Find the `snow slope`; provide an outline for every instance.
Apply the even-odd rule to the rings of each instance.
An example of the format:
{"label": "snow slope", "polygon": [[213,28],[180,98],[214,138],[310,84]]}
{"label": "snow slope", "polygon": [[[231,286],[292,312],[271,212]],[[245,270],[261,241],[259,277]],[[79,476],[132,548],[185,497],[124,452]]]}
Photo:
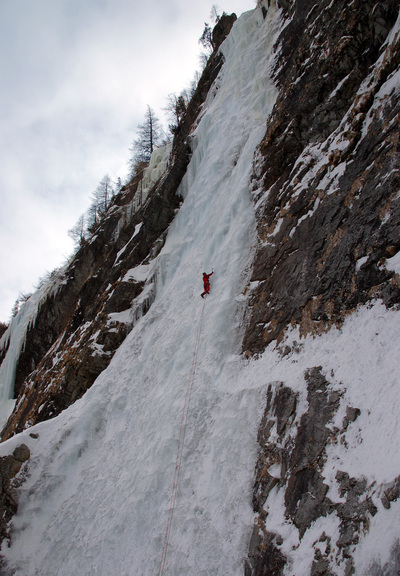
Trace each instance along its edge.
{"label": "snow slope", "polygon": [[[328,496],[335,502],[345,502],[339,494],[335,476],[338,471],[345,471],[353,478],[365,478],[367,482],[367,495],[378,508],[354,552],[356,576],[372,574],[368,571],[375,561],[380,567],[387,562],[396,541],[400,539],[399,515],[400,502],[393,502],[387,511],[380,500],[384,487],[398,477],[400,457],[400,415],[398,410],[400,361],[399,329],[400,311],[386,309],[379,301],[369,306],[362,307],[346,320],[341,330],[334,328],[322,336],[300,339],[297,328],[287,334],[283,347],[288,346],[294,351],[283,358],[279,348],[271,345],[259,360],[252,361],[243,372],[246,381],[261,381],[275,383],[278,388],[282,381],[299,395],[299,405],[296,416],[297,425],[307,408],[307,392],[304,379],[305,370],[313,366],[319,366],[334,390],[340,393],[340,405],[329,427],[341,429],[347,406],[359,408],[361,414],[340,437],[338,442],[328,446],[323,472],[324,482],[329,487]],[[285,517],[284,490],[277,485],[267,500],[267,528],[283,537],[282,553],[290,559],[285,569],[285,576],[310,574],[316,546],[323,552],[326,545],[321,542],[323,533],[329,536],[334,544],[340,537],[339,520],[336,513],[317,519],[301,540],[294,525]],[[337,547],[332,546],[332,562],[337,576],[345,576],[346,561]],[[290,432],[293,438],[296,431],[295,427]],[[396,572],[372,572],[390,574]]]}
{"label": "snow slope", "polygon": [[[255,439],[262,394],[262,383],[245,383],[238,377],[241,361],[238,355],[244,298],[241,294],[246,285],[255,233],[254,212],[248,191],[254,152],[265,131],[265,122],[275,100],[275,89],[268,80],[269,58],[279,18],[272,8],[265,21],[257,9],[241,16],[222,48],[227,61],[205,104],[202,117],[193,136],[193,156],[180,193],[186,198],[169,232],[166,244],[151,269],[156,271],[157,297],[148,314],[138,322],[108,367],[84,397],[56,419],[39,425],[1,446],[2,454],[23,439],[31,449],[30,476],[24,485],[12,547],[4,552],[17,575],[103,575],[156,574],[159,568],[175,466],[180,420],[191,370],[202,308],[205,304],[178,491],[164,574],[241,574],[252,520],[251,503],[252,472],[256,455]],[[202,272],[215,267],[211,295],[205,303],[200,297]],[[34,439],[28,433],[37,432],[40,438]]]}

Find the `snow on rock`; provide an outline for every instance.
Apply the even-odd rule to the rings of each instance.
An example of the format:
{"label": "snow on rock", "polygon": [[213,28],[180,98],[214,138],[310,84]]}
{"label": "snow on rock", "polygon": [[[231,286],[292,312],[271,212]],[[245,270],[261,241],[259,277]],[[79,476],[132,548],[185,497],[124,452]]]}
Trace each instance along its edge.
{"label": "snow on rock", "polygon": [[0,426],[3,427],[15,404],[13,399],[16,370],[18,360],[25,343],[26,334],[29,327],[34,325],[38,311],[45,300],[55,294],[61,285],[65,281],[62,268],[53,272],[42,284],[22,305],[18,313],[12,320],[9,327],[0,340],[0,351],[8,350],[0,366]]}
{"label": "snow on rock", "polygon": [[385,263],[385,267],[389,270],[393,270],[396,274],[400,275],[400,252],[391,258],[388,258]]}
{"label": "snow on rock", "polygon": [[[344,527],[350,533],[345,521],[348,514],[354,528],[357,522],[356,505],[365,507],[364,518],[355,532],[351,532],[351,549],[354,554],[353,572],[358,575],[366,574],[374,563],[382,566],[390,556],[393,545],[400,536],[398,524],[399,501],[385,502],[384,491],[399,476],[400,432],[400,417],[398,409],[399,369],[397,358],[399,350],[398,331],[400,311],[386,309],[379,301],[370,306],[361,308],[346,320],[341,330],[332,328],[329,332],[318,337],[301,339],[297,329],[290,332],[280,346],[270,345],[260,359],[250,361],[246,376],[250,381],[269,381],[276,392],[283,383],[297,395],[296,419],[281,449],[282,464],[274,471],[278,479],[291,474],[290,468],[284,473],[283,446],[296,445],[296,432],[308,407],[304,375],[311,366],[318,366],[329,383],[329,392],[340,400],[328,424],[332,434],[318,466],[327,490],[325,498],[329,499],[330,510],[310,524],[302,538],[297,525],[287,516],[287,484],[277,484],[271,491],[265,505],[265,529],[281,538],[279,549],[286,559],[284,574],[309,574],[318,548],[338,576],[344,576],[349,568],[344,544]],[[359,490],[357,498],[349,496],[350,489],[345,479]],[[267,440],[271,445],[278,440],[273,427]],[[317,442],[317,427],[312,435]]]}

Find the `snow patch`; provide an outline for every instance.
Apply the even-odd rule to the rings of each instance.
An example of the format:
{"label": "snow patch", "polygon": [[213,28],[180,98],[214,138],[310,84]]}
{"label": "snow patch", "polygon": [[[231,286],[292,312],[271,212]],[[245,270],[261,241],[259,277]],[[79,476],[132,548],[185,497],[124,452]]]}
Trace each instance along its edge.
{"label": "snow patch", "polygon": [[396,274],[400,275],[400,253],[399,251],[396,255],[391,258],[387,259],[385,263],[385,267],[389,270],[393,270]]}

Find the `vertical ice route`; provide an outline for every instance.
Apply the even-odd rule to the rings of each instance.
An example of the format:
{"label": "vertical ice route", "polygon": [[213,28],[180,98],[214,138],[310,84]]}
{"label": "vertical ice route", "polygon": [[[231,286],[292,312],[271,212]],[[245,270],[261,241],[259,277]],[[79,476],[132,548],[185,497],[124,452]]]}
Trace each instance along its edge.
{"label": "vertical ice route", "polygon": [[185,435],[190,405],[190,399],[195,379],[196,367],[200,338],[202,329],[206,298],[205,298],[202,308],[199,323],[191,368],[186,391],[180,426],[177,453],[170,504],[162,553],[159,572],[159,576],[163,575],[167,559],[169,536],[171,530],[174,510],[179,486],[179,479],[184,448]]}
{"label": "vertical ice route", "polygon": [[196,364],[196,381],[191,393],[179,481],[179,493],[174,505],[173,528],[168,534],[168,562],[164,569],[165,575],[241,576],[249,529],[252,523],[251,486],[256,450],[256,433],[262,389],[261,382],[244,379],[240,350],[244,297],[256,234],[254,209],[249,192],[255,151],[265,133],[265,124],[276,98],[276,90],[269,76],[273,47],[280,21],[278,12],[271,7],[265,20],[259,9],[241,15],[221,48],[225,58],[221,73],[209,95],[192,137],[193,154],[181,189],[184,201],[169,230],[166,242],[156,261],[157,296],[147,314],[136,324],[106,369],[81,399],[58,417],[35,427],[39,437],[33,441],[27,430],[22,437],[31,449],[30,475],[22,490],[12,545],[3,553],[17,576],[67,576],[71,574],[97,576],[153,576],[158,573],[173,480],[179,428],[203,301],[200,297],[201,272],[213,266],[219,270],[204,314]]}

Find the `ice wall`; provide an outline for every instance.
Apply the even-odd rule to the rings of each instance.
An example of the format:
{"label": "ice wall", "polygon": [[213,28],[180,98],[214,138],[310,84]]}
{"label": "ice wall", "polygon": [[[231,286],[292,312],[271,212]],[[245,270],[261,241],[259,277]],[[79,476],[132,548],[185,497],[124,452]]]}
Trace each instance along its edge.
{"label": "ice wall", "polygon": [[[107,368],[84,397],[55,419],[34,427],[40,438],[32,438],[27,431],[21,435],[31,449],[30,476],[24,484],[12,547],[4,552],[16,576],[84,574],[114,576],[158,574],[174,472],[181,416],[196,345],[196,335],[204,302],[200,297],[202,272],[215,268],[210,296],[206,299],[182,461],[181,473],[164,574],[228,575],[241,575],[252,521],[251,491],[262,384],[242,380],[242,361],[238,355],[244,295],[255,237],[254,212],[249,193],[253,154],[265,131],[265,123],[277,95],[268,75],[273,42],[279,18],[273,7],[264,20],[259,9],[246,13],[237,21],[222,48],[226,62],[204,105],[200,122],[192,138],[193,154],[182,188],[186,199],[171,227],[165,245],[157,260],[157,296],[148,314],[139,320]],[[2,450],[7,450],[22,437],[8,441]]]}
{"label": "ice wall", "polygon": [[20,354],[24,347],[27,332],[30,326],[34,325],[38,311],[41,305],[48,297],[57,292],[61,284],[64,280],[63,274],[65,270],[61,269],[53,272],[47,280],[43,282],[40,288],[23,303],[17,315],[11,320],[10,325],[0,340],[0,350],[6,349],[7,353],[3,361],[0,366],[0,429],[3,427],[12,411],[15,404],[13,397],[16,372],[17,365]]}

